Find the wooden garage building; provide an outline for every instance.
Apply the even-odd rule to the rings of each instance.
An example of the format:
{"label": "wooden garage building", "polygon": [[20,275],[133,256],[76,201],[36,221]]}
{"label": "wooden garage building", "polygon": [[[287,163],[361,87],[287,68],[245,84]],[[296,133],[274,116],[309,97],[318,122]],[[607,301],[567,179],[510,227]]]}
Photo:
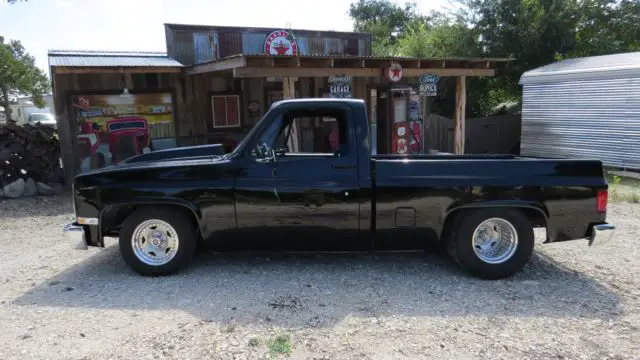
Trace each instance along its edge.
{"label": "wooden garage building", "polygon": [[[510,59],[448,59],[380,58],[371,56],[371,35],[367,33],[165,24],[167,53],[103,52],[52,50],[48,54],[66,177],[68,184],[75,174],[119,160],[129,152],[142,150],[122,145],[126,135],[135,132],[144,143],[143,133],[151,139],[153,149],[222,142],[232,145],[239,142],[276,100],[297,97],[346,97],[366,99],[371,121],[373,148],[379,153],[429,152],[428,139],[418,135],[417,147],[408,150],[399,145],[405,140],[392,136],[394,123],[415,122],[418,133],[425,134],[424,107],[420,99],[437,91],[438,78],[456,77],[455,153],[464,153],[465,78],[469,76],[493,76],[499,66]],[[301,131],[301,142],[310,146],[327,131],[322,121],[310,121]]]}

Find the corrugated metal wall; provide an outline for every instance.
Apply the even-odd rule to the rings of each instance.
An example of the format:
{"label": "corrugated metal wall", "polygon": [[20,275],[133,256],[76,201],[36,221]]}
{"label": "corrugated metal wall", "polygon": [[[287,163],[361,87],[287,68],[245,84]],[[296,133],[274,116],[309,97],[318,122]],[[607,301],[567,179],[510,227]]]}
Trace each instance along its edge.
{"label": "corrugated metal wall", "polygon": [[168,56],[178,61],[183,65],[187,66],[195,64],[194,46],[193,31],[177,30],[173,32],[173,37],[172,35],[173,44],[167,46],[168,52]]}
{"label": "corrugated metal wall", "polygon": [[521,139],[521,156],[532,156],[589,159],[599,159],[607,166],[640,169],[640,77],[635,78],[563,82],[555,84],[532,84],[523,86],[522,126]]}
{"label": "corrugated metal wall", "polygon": [[[208,29],[176,29],[169,27],[165,27],[168,55],[186,66],[212,61],[224,57],[241,54],[263,54],[265,41],[269,31],[249,31],[235,32],[227,30],[219,31],[214,28]],[[296,32],[295,34],[301,55],[340,55],[369,56],[371,52],[369,37],[361,34],[346,34],[342,37],[340,34],[315,32]]]}
{"label": "corrugated metal wall", "polygon": [[203,63],[212,61],[218,59],[219,43],[219,38],[217,33],[213,32],[194,32],[193,37],[195,60],[196,63]]}

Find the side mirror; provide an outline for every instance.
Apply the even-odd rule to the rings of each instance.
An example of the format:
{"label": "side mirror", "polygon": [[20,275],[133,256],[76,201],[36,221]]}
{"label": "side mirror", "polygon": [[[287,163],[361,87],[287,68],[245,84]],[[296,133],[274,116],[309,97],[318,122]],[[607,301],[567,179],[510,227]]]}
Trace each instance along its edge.
{"label": "side mirror", "polygon": [[258,158],[257,157],[256,162],[263,163],[275,163],[276,161],[276,151],[272,149],[268,152],[268,154],[263,158]]}
{"label": "side mirror", "polygon": [[283,147],[275,150],[275,155],[278,156],[283,156],[288,152],[288,148],[287,147]]}

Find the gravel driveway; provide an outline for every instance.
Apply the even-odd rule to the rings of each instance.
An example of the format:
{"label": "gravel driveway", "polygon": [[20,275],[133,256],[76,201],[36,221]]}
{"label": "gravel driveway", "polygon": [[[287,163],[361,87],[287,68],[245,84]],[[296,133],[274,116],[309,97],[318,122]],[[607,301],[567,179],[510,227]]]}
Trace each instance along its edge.
{"label": "gravel driveway", "polygon": [[465,275],[442,255],[415,253],[309,255],[202,254],[189,270],[167,278],[140,278],[125,266],[112,239],[107,249],[71,250],[61,239],[61,225],[73,217],[69,196],[23,199],[0,202],[0,359],[256,359],[287,355],[293,359],[635,359],[640,355],[640,256],[638,247],[640,204],[610,204],[610,218],[621,230],[615,244],[590,249],[584,240],[537,247],[536,254],[523,273],[505,281],[481,281]]}

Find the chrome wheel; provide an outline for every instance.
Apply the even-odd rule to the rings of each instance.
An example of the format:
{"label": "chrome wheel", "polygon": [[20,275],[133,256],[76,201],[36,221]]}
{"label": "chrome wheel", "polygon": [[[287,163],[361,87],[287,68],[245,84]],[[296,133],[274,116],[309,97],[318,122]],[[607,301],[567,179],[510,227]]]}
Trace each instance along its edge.
{"label": "chrome wheel", "polygon": [[518,235],[514,226],[507,220],[500,218],[491,218],[484,221],[477,226],[473,234],[473,248],[476,256],[486,263],[493,264],[498,264],[503,263],[510,259],[514,254],[518,246]]}
{"label": "chrome wheel", "polygon": [[150,219],[139,224],[135,229],[131,238],[131,242],[134,254],[140,261],[148,265],[157,266],[165,265],[173,259],[178,251],[179,243],[179,238],[176,231],[171,225],[164,221],[155,219]]}

